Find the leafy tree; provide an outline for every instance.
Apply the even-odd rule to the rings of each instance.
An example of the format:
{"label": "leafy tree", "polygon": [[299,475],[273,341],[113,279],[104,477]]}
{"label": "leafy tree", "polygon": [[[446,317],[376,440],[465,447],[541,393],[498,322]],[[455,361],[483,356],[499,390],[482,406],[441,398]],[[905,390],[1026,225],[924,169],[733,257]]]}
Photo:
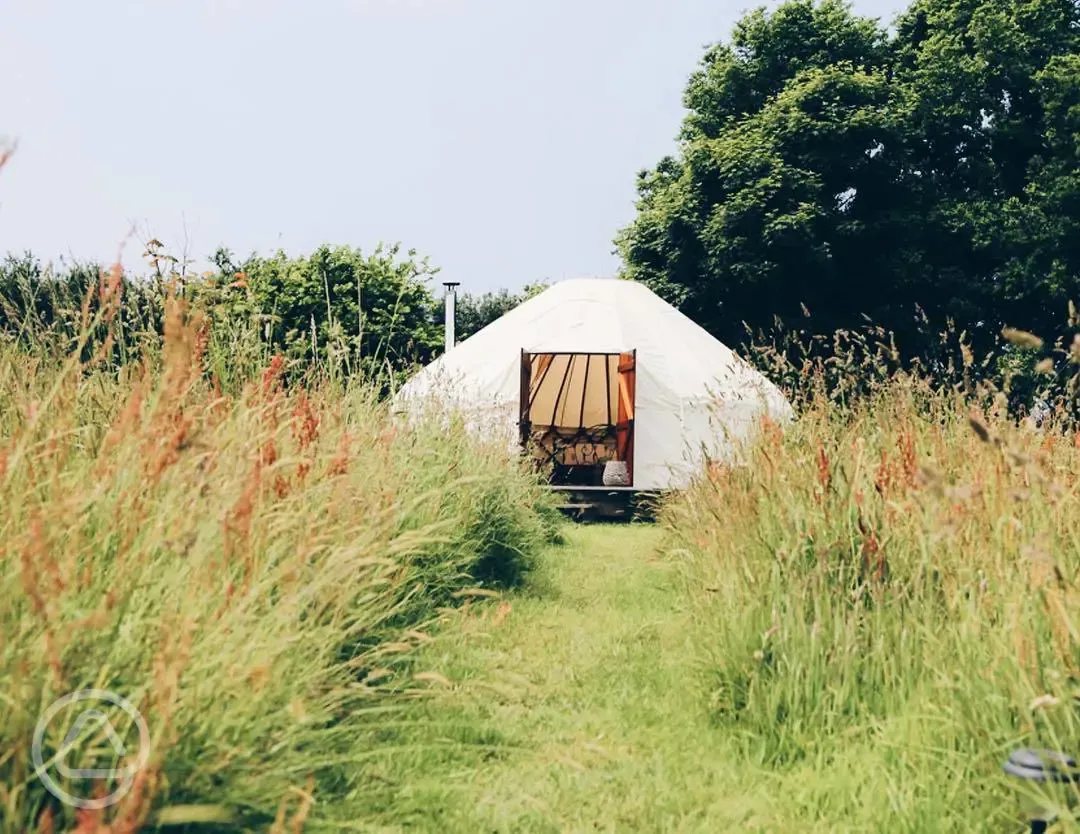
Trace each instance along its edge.
{"label": "leafy tree", "polygon": [[382,376],[387,369],[396,377],[416,364],[430,361],[441,344],[441,329],[432,312],[435,304],[427,283],[436,272],[411,249],[403,257],[399,246],[379,247],[369,256],[354,248],[322,246],[307,257],[291,257],[280,251],[269,257],[253,256],[238,265],[229,251],[221,249],[213,256],[219,272],[199,286],[197,294],[215,310],[218,321],[246,320],[254,324],[265,343],[302,367],[318,363],[337,371],[359,371]]}
{"label": "leafy tree", "polygon": [[1076,239],[1080,217],[1080,181],[1076,174],[1080,64],[1080,8],[1071,0],[919,0],[900,18],[895,49],[895,83],[905,92],[909,167],[921,177],[931,198],[923,201],[928,223],[952,245],[927,253],[934,272],[959,275],[976,314],[997,325],[1011,323],[1052,337],[1061,333],[1069,299],[1077,296],[1080,259]]}
{"label": "leafy tree", "polygon": [[505,289],[495,292],[487,292],[481,295],[462,294],[457,298],[455,331],[459,340],[463,341],[490,324],[521,303],[521,298]]}
{"label": "leafy tree", "polygon": [[[901,16],[891,37],[877,22],[858,17],[841,0],[789,0],[771,14],[759,9],[742,18],[728,42],[710,48],[685,90],[687,110],[677,153],[638,177],[638,216],[617,238],[626,277],[642,280],[727,342],[742,339],[745,324],[766,329],[777,318],[821,334],[859,326],[867,317],[897,333],[901,349],[913,356],[929,350],[935,329],[950,320],[986,340],[1007,323],[1054,336],[1063,332],[1067,298],[1080,294],[1078,135],[1080,128],[1080,11],[1072,0],[918,0]],[[922,325],[921,307],[932,326]]]}

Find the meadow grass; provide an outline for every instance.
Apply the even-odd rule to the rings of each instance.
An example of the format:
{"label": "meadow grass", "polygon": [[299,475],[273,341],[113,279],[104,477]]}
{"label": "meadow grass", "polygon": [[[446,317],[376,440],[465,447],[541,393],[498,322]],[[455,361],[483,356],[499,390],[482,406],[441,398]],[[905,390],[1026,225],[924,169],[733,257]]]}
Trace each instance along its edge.
{"label": "meadow grass", "polygon": [[[613,831],[998,831],[1018,824],[1016,788],[1000,770],[1008,751],[1021,744],[1079,752],[1080,615],[1080,434],[1052,420],[1038,429],[1010,418],[1004,397],[965,385],[951,391],[877,365],[852,384],[840,364],[807,388],[792,425],[765,424],[741,466],[715,466],[660,508],[659,525],[563,526],[563,546],[537,481],[504,453],[435,416],[405,425],[393,419],[371,385],[322,378],[299,384],[244,331],[227,345],[175,298],[164,309],[163,340],[144,334],[139,362],[113,363],[110,322],[120,303],[106,279],[92,344],[26,337],[0,349],[0,831],[132,832],[163,825],[185,830],[516,832]],[[38,717],[61,694],[87,687],[110,689],[131,699],[148,719],[152,756],[121,803],[78,814],[46,793],[31,764],[30,743]],[[83,736],[69,758],[116,765],[99,734]],[[56,754],[78,710],[62,712],[44,737],[46,757]],[[1066,795],[1058,810],[1060,830],[1076,830]],[[84,796],[90,785],[66,777],[63,787]],[[215,369],[237,370],[223,387]]]}
{"label": "meadow grass", "polygon": [[[444,606],[456,605],[474,589],[519,580],[553,530],[539,486],[505,454],[441,424],[398,425],[366,385],[285,387],[278,360],[234,395],[221,394],[204,372],[206,340],[198,315],[172,299],[155,360],[119,367],[87,361],[76,345],[71,358],[37,355],[11,344],[0,345],[0,800],[0,831],[130,832],[158,825],[213,821],[209,830],[325,830],[331,819],[356,822],[363,810],[349,800],[374,749],[388,756],[387,729],[410,720],[409,706],[432,686],[408,660]],[[149,762],[119,804],[77,813],[45,791],[31,762],[31,741],[39,716],[61,695],[84,688],[109,689],[131,700],[146,718],[152,743]],[[95,732],[85,732],[66,759],[85,767],[115,767],[122,758]],[[43,737],[46,761],[57,752],[80,707],[60,712]],[[90,797],[93,783],[51,773],[66,791]],[[109,717],[123,735],[132,722],[115,712]]]}
{"label": "meadow grass", "polygon": [[970,397],[898,375],[869,397],[841,409],[828,399],[806,401],[797,422],[784,427],[767,422],[744,467],[717,467],[661,508],[659,525],[570,527],[566,545],[548,550],[527,589],[450,614],[420,658],[445,679],[443,696],[424,705],[426,722],[404,731],[413,752],[377,766],[383,785],[373,795],[372,811],[388,830],[527,832],[602,831],[1021,831],[1021,799],[1042,802],[1058,814],[1057,831],[1076,830],[1074,791],[1047,794],[1006,777],[1001,764],[1017,746],[1052,747],[1079,754],[1078,595],[1080,439],[1072,430],[1017,424],[1001,411],[972,412]]}
{"label": "meadow grass", "polygon": [[421,650],[420,662],[445,678],[442,695],[422,704],[427,721],[401,730],[414,752],[380,763],[381,785],[371,809],[387,831],[460,832],[640,832],[736,830],[753,809],[728,787],[739,775],[726,734],[711,725],[706,707],[707,690],[694,653],[692,610],[672,562],[662,556],[663,531],[653,525],[567,525],[564,544],[547,549],[526,588],[447,613],[432,642]]}
{"label": "meadow grass", "polygon": [[[791,426],[768,425],[743,468],[718,468],[663,510],[662,521],[694,607],[696,651],[709,670],[711,717],[736,747],[739,759],[763,773],[770,795],[759,818],[767,830],[1005,831],[1018,812],[1014,788],[1001,770],[1010,749],[1022,745],[1080,751],[1076,706],[1080,690],[1080,594],[1075,583],[1080,563],[1080,435],[1047,424],[1040,432],[998,413],[971,413],[969,398],[899,376],[869,397],[842,411],[825,398],[810,403]],[[1073,825],[1067,807],[1061,807],[1061,826]]]}

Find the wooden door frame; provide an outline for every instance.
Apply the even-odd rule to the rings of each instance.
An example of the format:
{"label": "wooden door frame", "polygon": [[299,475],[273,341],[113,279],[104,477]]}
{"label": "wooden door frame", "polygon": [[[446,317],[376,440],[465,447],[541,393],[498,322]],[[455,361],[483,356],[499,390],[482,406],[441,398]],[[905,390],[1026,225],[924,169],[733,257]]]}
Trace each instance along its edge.
{"label": "wooden door frame", "polygon": [[616,426],[617,446],[621,459],[626,462],[630,487],[634,482],[634,464],[636,401],[636,349],[629,352],[620,353],[618,365],[618,416]]}
{"label": "wooden door frame", "polygon": [[531,401],[532,354],[522,348],[521,355],[519,401],[519,431],[520,445],[523,452],[528,451],[528,443],[531,432],[530,409]]}

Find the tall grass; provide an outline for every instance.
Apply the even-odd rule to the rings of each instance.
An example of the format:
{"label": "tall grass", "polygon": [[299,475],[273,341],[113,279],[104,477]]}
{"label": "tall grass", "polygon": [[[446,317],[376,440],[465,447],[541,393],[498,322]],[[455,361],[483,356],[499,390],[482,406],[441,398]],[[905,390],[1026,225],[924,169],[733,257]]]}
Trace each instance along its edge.
{"label": "tall grass", "polygon": [[[130,832],[153,824],[214,819],[214,829],[321,830],[330,820],[361,818],[366,762],[390,723],[410,720],[401,707],[425,685],[407,659],[438,611],[475,587],[518,578],[552,528],[537,484],[504,454],[441,425],[399,426],[365,383],[283,386],[284,365],[277,358],[233,395],[222,393],[207,368],[208,337],[201,315],[172,298],[165,307],[164,337],[136,363],[108,363],[109,336],[89,358],[77,344],[66,359],[0,343],[0,831]],[[76,812],[46,792],[31,763],[31,741],[37,719],[57,697],[82,688],[110,689],[132,701],[147,719],[152,740],[150,761],[122,801],[104,810]],[[86,308],[83,333],[106,331],[121,306],[119,281],[105,280],[94,312]],[[66,759],[95,767],[115,767],[120,756],[88,735]],[[60,713],[45,735],[45,760],[57,752],[78,709]],[[51,773],[70,793],[86,797],[93,784]]]}
{"label": "tall grass", "polygon": [[937,330],[922,313],[913,337],[916,344],[899,344],[896,335],[869,322],[857,328],[836,331],[826,336],[786,327],[778,318],[772,331],[747,331],[747,340],[742,349],[747,358],[787,392],[798,408],[827,399],[833,409],[844,409],[887,386],[899,374],[916,377],[931,385],[964,393],[968,401],[988,408],[994,401],[1003,401],[1013,416],[1020,417],[1044,407],[1056,412],[1058,422],[1080,423],[1080,375],[1075,372],[1080,360],[1080,311],[1072,302],[1068,306],[1068,325],[1077,332],[1048,342],[1020,329],[1004,328],[999,334],[985,330],[975,334],[959,330],[949,321]]}
{"label": "tall grass", "polygon": [[1080,754],[1080,434],[1051,422],[1038,429],[1009,417],[1005,396],[978,389],[936,387],[914,375],[883,374],[863,397],[838,399],[827,384],[804,386],[799,419],[787,427],[768,423],[742,468],[717,467],[661,512],[696,605],[698,651],[711,682],[711,716],[737,739],[756,786],[767,786],[770,810],[762,824],[766,830],[995,831],[1017,815],[1016,790],[1002,773],[1002,763],[1014,746],[1056,747]]}

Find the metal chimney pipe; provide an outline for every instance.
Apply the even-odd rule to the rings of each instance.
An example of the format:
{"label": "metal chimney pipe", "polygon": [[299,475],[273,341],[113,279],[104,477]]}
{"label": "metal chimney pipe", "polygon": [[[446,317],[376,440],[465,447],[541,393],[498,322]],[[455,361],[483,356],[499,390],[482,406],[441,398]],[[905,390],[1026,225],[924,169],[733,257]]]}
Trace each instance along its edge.
{"label": "metal chimney pipe", "polygon": [[443,285],[446,289],[445,302],[445,351],[448,352],[456,345],[455,323],[456,319],[456,287],[460,285],[460,282],[444,282]]}

